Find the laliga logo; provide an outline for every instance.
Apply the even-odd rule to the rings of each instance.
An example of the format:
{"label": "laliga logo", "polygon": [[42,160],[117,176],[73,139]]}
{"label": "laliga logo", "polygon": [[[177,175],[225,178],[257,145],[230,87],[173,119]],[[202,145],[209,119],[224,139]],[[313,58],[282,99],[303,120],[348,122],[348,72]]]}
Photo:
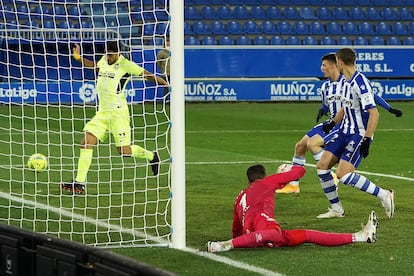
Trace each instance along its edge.
{"label": "laliga logo", "polygon": [[373,92],[379,96],[383,96],[382,95],[384,91],[384,90],[381,83],[379,82],[371,82],[372,86],[372,88]]}
{"label": "laliga logo", "polygon": [[92,102],[96,99],[96,93],[94,84],[86,83],[82,85],[79,90],[79,96],[85,103]]}

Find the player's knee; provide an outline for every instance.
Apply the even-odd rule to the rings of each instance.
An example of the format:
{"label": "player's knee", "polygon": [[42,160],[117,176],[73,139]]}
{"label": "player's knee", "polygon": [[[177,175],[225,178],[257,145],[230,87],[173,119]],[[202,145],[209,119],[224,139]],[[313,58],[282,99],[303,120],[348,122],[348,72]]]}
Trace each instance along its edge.
{"label": "player's knee", "polygon": [[299,141],[295,144],[295,151],[296,155],[301,155],[306,154],[307,148],[307,147],[306,143],[304,143],[301,141],[303,140]]}

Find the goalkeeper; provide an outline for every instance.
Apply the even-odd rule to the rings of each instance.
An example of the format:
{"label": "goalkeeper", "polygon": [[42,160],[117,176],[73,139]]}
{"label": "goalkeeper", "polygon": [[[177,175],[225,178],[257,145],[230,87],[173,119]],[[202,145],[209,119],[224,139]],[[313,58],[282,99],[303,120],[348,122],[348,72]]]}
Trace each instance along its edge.
{"label": "goalkeeper", "polygon": [[118,41],[106,41],[106,54],[97,62],[82,57],[80,53],[80,47],[77,43],[72,50],[74,60],[82,63],[86,67],[95,69],[98,73],[96,88],[98,94],[99,106],[98,110],[93,118],[85,125],[84,129],[85,135],[81,142],[81,147],[77,170],[76,178],[71,183],[61,183],[63,189],[79,194],[84,192],[87,174],[91,165],[93,154],[93,146],[100,141],[105,141],[108,132],[112,134],[119,154],[123,156],[130,156],[136,158],[144,158],[150,162],[153,174],[157,175],[159,171],[159,158],[158,153],[149,151],[137,145],[131,145],[131,139],[130,116],[124,92],[126,86],[132,75],[137,76],[142,76],[146,79],[160,85],[168,85],[166,81],[159,77],[149,72],[135,63],[129,60],[120,54]]}
{"label": "goalkeeper", "polygon": [[222,252],[231,250],[235,248],[271,247],[294,246],[306,243],[311,243],[324,246],[338,246],[358,242],[365,242],[372,243],[376,241],[376,230],[378,223],[374,210],[370,214],[367,223],[361,231],[354,233],[342,233],[324,232],[313,230],[305,229],[283,230],[275,219],[274,215],[275,199],[274,194],[276,189],[282,187],[292,180],[302,177],[305,172],[305,168],[298,166],[286,165],[286,167],[280,170],[281,173],[266,176],[265,168],[261,164],[252,166],[247,169],[247,175],[249,186],[240,192],[236,199],[234,206],[233,224],[232,228],[233,238],[226,241],[207,242],[207,251],[212,252]]}

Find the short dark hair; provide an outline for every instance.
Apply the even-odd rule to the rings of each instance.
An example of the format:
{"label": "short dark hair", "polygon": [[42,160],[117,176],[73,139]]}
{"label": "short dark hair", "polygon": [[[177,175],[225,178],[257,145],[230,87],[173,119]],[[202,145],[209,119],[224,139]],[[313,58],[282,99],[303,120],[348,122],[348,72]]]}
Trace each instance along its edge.
{"label": "short dark hair", "polygon": [[337,58],[342,60],[346,65],[351,65],[355,64],[356,58],[356,52],[351,48],[343,48],[339,50],[336,53]]}
{"label": "short dark hair", "polygon": [[322,57],[322,61],[325,61],[326,60],[331,62],[332,63],[336,64],[336,57],[335,53],[329,53],[327,54]]}
{"label": "short dark hair", "polygon": [[116,53],[119,52],[119,45],[118,41],[107,41],[106,44],[106,52],[112,52]]}
{"label": "short dark hair", "polygon": [[263,165],[259,164],[251,166],[247,169],[247,177],[249,181],[249,183],[251,183],[259,179],[263,179],[266,175],[265,167]]}

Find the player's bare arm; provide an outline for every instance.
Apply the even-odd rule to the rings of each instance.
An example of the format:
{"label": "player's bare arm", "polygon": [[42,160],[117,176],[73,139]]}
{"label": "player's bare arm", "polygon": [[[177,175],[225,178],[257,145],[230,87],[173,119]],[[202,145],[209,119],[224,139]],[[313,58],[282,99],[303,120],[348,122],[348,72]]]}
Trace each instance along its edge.
{"label": "player's bare arm", "polygon": [[168,85],[168,83],[163,79],[162,78],[155,75],[146,70],[144,70],[142,74],[142,75],[145,79],[158,84],[163,85]]}
{"label": "player's bare arm", "polygon": [[82,57],[80,51],[80,46],[79,44],[75,44],[75,45],[72,49],[72,53],[73,57],[76,61],[80,62],[87,67],[93,69],[97,70],[96,63],[93,61]]}

